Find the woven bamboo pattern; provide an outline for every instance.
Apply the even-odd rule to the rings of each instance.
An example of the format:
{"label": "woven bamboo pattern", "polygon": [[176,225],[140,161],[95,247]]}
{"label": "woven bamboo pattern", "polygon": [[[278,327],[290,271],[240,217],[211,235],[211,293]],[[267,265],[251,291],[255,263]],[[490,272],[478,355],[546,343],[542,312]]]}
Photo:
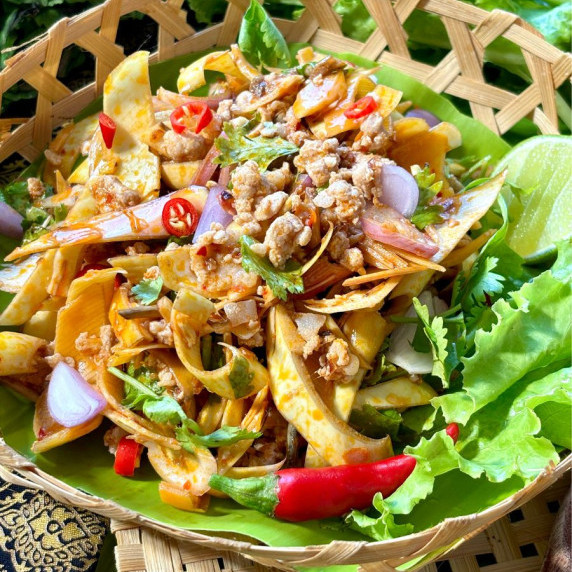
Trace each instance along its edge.
{"label": "woven bamboo pattern", "polygon": [[[345,38],[340,29],[339,17],[332,8],[333,0],[304,0],[306,8],[297,22],[277,18],[275,22],[289,41],[310,42],[318,48],[352,52],[388,65],[412,76],[439,93],[444,92],[469,101],[473,116],[497,134],[503,134],[524,117],[530,117],[542,133],[559,133],[555,90],[572,75],[572,56],[548,44],[535,29],[513,14],[498,10],[490,12],[453,0],[365,0],[365,4],[378,26],[365,43]],[[175,56],[216,46],[227,45],[236,39],[242,15],[248,4],[247,0],[230,0],[223,22],[197,33],[187,22],[182,0],[107,0],[104,4],[76,17],[62,19],[32,45],[8,60],[0,75],[0,97],[19,81],[24,81],[38,92],[35,118],[0,119],[0,162],[16,152],[31,161],[37,158],[50,140],[54,129],[73,117],[100,94],[106,75],[126,56],[122,46],[115,43],[120,17],[135,11],[144,13],[158,24],[157,51],[150,61],[161,61]],[[483,75],[484,49],[500,36],[520,47],[532,78],[532,84],[519,95],[486,83]],[[416,9],[439,15],[446,29],[453,48],[435,67],[413,60],[408,48],[403,24]],[[94,82],[73,93],[56,76],[63,50],[74,43],[95,57]]]}
{"label": "woven bamboo pattern", "polygon": [[[304,0],[305,9],[298,21],[274,20],[288,41],[309,42],[320,49],[353,52],[405,72],[440,93],[444,92],[468,101],[474,116],[496,133],[503,134],[523,117],[529,117],[543,133],[558,133],[555,90],[572,76],[572,56],[548,44],[534,29],[513,14],[497,10],[490,12],[453,0],[363,0],[378,27],[364,43],[343,37],[338,16],[332,8],[333,0]],[[572,455],[541,475],[525,489],[482,513],[448,520],[427,531],[385,542],[334,542],[328,545],[290,548],[273,548],[235,539],[214,537],[176,528],[148,518],[109,501],[86,494],[54,478],[11,449],[0,438],[0,477],[19,484],[44,489],[55,498],[102,514],[116,520],[120,570],[141,571],[198,570],[211,571],[266,570],[271,566],[290,571],[295,566],[321,566],[360,563],[364,572],[384,572],[419,556],[451,548],[479,533],[493,523],[541,493],[571,468]],[[197,33],[187,22],[182,0],[108,0],[103,4],[74,18],[60,20],[45,35],[10,59],[0,74],[0,97],[21,80],[38,92],[35,114],[33,118],[0,118],[0,162],[17,153],[31,162],[42,154],[55,129],[72,118],[101,93],[106,75],[127,55],[116,39],[121,17],[137,10],[157,23],[157,51],[151,56],[151,63],[235,41],[248,0],[230,0],[223,21]],[[520,566],[510,568],[509,563],[518,557],[518,548],[527,538],[536,545],[540,557],[550,518],[539,503],[529,516],[524,508],[525,522],[536,516],[544,523],[542,534],[523,526],[493,525],[486,538],[501,540],[485,546],[482,534],[465,544],[452,561],[453,570],[477,570],[473,557],[484,549],[492,551],[497,561],[508,566],[489,570],[529,570]],[[533,81],[530,86],[518,95],[486,83],[483,75],[484,50],[499,36],[519,46]],[[439,16],[448,32],[452,48],[439,64],[431,66],[412,59],[403,25],[416,8]],[[94,55],[93,82],[73,92],[58,77],[59,63],[65,50],[73,44]],[[513,542],[506,540],[511,529],[520,529]],[[240,552],[256,562],[243,560],[235,554]]]}
{"label": "woven bamboo pattern", "polygon": [[[570,473],[520,508],[503,517],[447,555],[438,558],[436,562],[447,561],[453,572],[476,572],[480,570],[491,572],[535,572],[540,569],[548,544],[550,532],[555,522],[557,509],[561,506],[570,487]],[[180,542],[147,528],[134,527],[127,523],[112,521],[111,527],[116,536],[118,545],[115,550],[118,572],[217,572],[273,572],[279,569],[262,566],[238,554],[216,551],[187,542]],[[437,562],[421,567],[420,572],[437,572]],[[373,569],[376,563],[362,569]]]}

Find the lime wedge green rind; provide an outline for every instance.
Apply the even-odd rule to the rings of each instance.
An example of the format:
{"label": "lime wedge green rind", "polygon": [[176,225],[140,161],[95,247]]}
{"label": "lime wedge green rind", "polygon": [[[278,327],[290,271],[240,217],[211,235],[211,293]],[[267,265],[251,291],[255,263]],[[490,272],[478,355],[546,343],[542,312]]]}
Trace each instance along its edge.
{"label": "lime wedge green rind", "polygon": [[509,246],[530,263],[541,262],[555,253],[555,242],[572,237],[572,136],[535,136],[514,147],[500,162],[496,167],[495,174],[507,169],[507,181],[513,185],[531,193],[518,197],[506,188],[503,195],[507,203],[510,223],[508,228],[507,239]]}

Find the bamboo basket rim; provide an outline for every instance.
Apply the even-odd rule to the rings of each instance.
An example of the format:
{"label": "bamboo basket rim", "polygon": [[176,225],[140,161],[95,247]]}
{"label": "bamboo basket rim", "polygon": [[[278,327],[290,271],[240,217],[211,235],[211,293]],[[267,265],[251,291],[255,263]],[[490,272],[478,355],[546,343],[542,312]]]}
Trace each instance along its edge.
{"label": "bamboo basket rim", "polygon": [[[325,50],[353,52],[405,72],[439,93],[443,92],[469,100],[473,116],[499,135],[503,134],[523,117],[529,117],[543,133],[559,133],[554,90],[572,76],[572,55],[547,43],[534,28],[513,14],[499,10],[491,12],[454,0],[363,0],[378,26],[367,41],[361,42],[344,37],[332,6],[336,0],[303,0],[306,9],[298,21],[274,19],[288,41],[307,42]],[[35,117],[22,123],[20,119],[0,119],[0,162],[16,152],[31,161],[38,157],[52,137],[52,130],[74,116],[101,93],[105,77],[125,56],[123,48],[115,42],[120,17],[135,11],[144,13],[158,24],[158,49],[150,58],[151,63],[217,46],[230,44],[236,36],[248,0],[229,0],[223,21],[197,33],[187,24],[182,0],[108,0],[76,17],[62,19],[34,43],[8,60],[0,75],[0,97],[21,79],[38,91]],[[381,559],[393,566],[445,547],[452,547],[479,532],[495,520],[521,505],[554,482],[572,466],[572,454],[553,467],[549,467],[531,483],[515,494],[479,513],[448,519],[425,531],[387,541],[334,541],[330,544],[299,547],[273,547],[181,529],[139,514],[116,503],[78,490],[48,474],[12,448],[0,437],[0,476],[10,482],[45,490],[55,498],[112,518],[147,526],[173,537],[210,547],[240,552],[260,562],[290,569],[290,565],[308,566],[376,562]],[[519,46],[532,78],[532,84],[519,95],[486,83],[482,72],[485,48],[501,36]],[[439,64],[432,66],[413,60],[408,50],[403,24],[416,8],[441,17],[451,41],[451,50]],[[74,93],[57,78],[58,68],[63,50],[73,44],[95,55],[95,81]]]}
{"label": "bamboo basket rim", "polygon": [[[572,468],[572,453],[558,463],[545,469],[537,478],[515,494],[481,512],[453,518],[447,518],[437,525],[423,531],[397,538],[381,541],[333,541],[328,544],[320,544],[301,547],[274,547],[218,536],[214,533],[206,534],[174,526],[146,516],[124,507],[112,500],[104,499],[77,489],[43,471],[27,458],[13,449],[0,436],[0,477],[9,482],[30,488],[42,489],[61,502],[74,505],[113,519],[149,527],[177,539],[193,542],[207,547],[235,551],[257,560],[276,560],[298,566],[314,564],[313,560],[320,562],[327,560],[329,564],[350,564],[372,562],[372,556],[377,557],[379,552],[392,547],[392,551],[415,547],[409,555],[398,557],[404,562],[447,546],[449,550],[483,530],[498,518],[519,507],[554,483]],[[459,530],[458,536],[451,540],[451,529]]]}

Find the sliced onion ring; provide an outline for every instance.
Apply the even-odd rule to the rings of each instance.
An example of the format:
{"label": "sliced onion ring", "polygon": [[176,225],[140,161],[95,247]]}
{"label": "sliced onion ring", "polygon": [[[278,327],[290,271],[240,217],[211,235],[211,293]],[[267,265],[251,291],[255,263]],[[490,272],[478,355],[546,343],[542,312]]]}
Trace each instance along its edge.
{"label": "sliced onion ring", "polygon": [[210,230],[212,223],[219,223],[225,228],[233,221],[233,215],[224,210],[219,199],[221,193],[228,190],[222,185],[215,185],[210,189],[209,194],[193,237],[193,244],[197,242],[199,236]]}
{"label": "sliced onion ring", "polygon": [[23,234],[22,222],[23,218],[19,213],[6,203],[0,201],[0,234],[13,238],[22,238]]}
{"label": "sliced onion ring", "polygon": [[388,206],[383,206],[370,205],[365,211],[361,219],[362,226],[364,233],[372,239],[423,257],[429,258],[438,252],[439,246],[425,234],[420,231],[407,219],[403,217],[400,213]]}
{"label": "sliced onion ring", "polygon": [[435,126],[441,122],[441,120],[435,116],[435,115],[428,111],[420,108],[416,109],[413,109],[407,112],[406,112],[405,116],[408,117],[420,118],[426,121],[430,128]]}
{"label": "sliced onion ring", "polygon": [[410,218],[414,213],[419,201],[419,188],[413,176],[405,169],[396,165],[387,164],[383,166],[380,172],[379,181],[382,191],[380,201],[399,212],[406,218]]}
{"label": "sliced onion ring", "polygon": [[74,427],[86,423],[102,412],[107,403],[101,394],[83,378],[79,372],[64,362],[59,362],[54,369],[47,390],[47,405],[50,413],[54,420],[64,427]]}

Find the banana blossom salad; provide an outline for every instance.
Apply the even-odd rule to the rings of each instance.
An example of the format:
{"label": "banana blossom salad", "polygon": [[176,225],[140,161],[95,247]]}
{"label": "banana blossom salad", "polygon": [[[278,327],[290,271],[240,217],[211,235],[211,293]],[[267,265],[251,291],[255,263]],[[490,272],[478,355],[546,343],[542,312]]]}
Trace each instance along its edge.
{"label": "banana blossom salad", "polygon": [[[306,46],[298,51],[294,67],[259,71],[237,46],[208,54],[180,70],[177,93],[161,87],[152,95],[146,51],[130,55],[106,78],[102,112],[62,127],[49,146],[40,175],[17,181],[7,191],[28,205],[24,236],[19,213],[2,202],[2,233],[24,239],[0,270],[0,289],[15,295],[0,316],[0,325],[24,327],[0,333],[0,381],[35,401],[33,453],[44,453],[96,430],[104,421],[103,443],[117,474],[136,478],[142,452],[160,478],[159,491],[162,501],[184,510],[207,511],[211,496],[227,496],[281,519],[300,520],[337,516],[369,507],[377,491],[389,497],[415,469],[416,458],[400,452],[415,441],[402,422],[406,415],[441,395],[450,378],[439,328],[459,294],[459,277],[468,275],[481,250],[497,229],[480,221],[495,202],[503,185],[504,173],[491,178],[486,160],[460,161],[446,155],[463,144],[458,127],[404,101],[400,91],[378,83],[373,72]],[[460,427],[442,424],[453,449]],[[193,95],[208,82],[208,95]]]}

